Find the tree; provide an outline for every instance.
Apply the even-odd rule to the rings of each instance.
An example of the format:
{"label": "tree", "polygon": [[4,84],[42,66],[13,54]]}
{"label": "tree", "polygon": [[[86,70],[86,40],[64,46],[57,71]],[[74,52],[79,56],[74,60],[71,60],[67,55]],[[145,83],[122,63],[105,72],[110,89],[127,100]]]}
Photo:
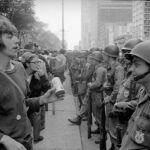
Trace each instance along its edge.
{"label": "tree", "polygon": [[34,29],[31,36],[32,36],[32,40],[36,42],[44,49],[49,49],[51,50],[56,49],[60,49],[61,42],[60,41],[58,37],[50,31],[49,31],[43,28],[46,28],[47,26],[48,25],[41,22],[36,22],[35,26],[34,24]]}
{"label": "tree", "polygon": [[34,0],[0,0],[0,14],[3,15],[4,15],[10,19],[18,29],[18,34],[20,41],[21,44],[28,42],[28,40],[33,40],[33,41],[38,43],[41,47],[46,48],[55,49],[59,49],[60,47],[60,40],[53,34],[49,31],[44,30],[44,27],[45,29],[47,25],[45,23],[37,21],[35,18],[34,13],[33,7],[34,5]]}
{"label": "tree", "polygon": [[35,1],[31,0],[0,0],[0,12],[1,14],[6,16],[12,21],[19,31],[24,30],[28,30],[32,28],[32,24],[36,21],[34,17],[33,4],[34,4],[33,2]]}

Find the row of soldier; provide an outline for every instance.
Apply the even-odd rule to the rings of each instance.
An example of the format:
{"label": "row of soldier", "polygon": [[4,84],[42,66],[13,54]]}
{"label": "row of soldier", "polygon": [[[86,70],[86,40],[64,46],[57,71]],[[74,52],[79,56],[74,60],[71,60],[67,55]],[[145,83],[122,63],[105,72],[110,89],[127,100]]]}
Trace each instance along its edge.
{"label": "row of soldier", "polygon": [[[131,39],[127,41],[121,51],[122,53],[121,58],[119,54],[121,50],[115,45],[110,45],[105,47],[103,51],[96,49],[83,57],[81,55],[72,59],[72,65],[70,65],[70,73],[72,84],[73,91],[78,98],[80,104],[78,113],[76,117],[72,119],[68,119],[72,124],[80,125],[83,120],[87,120],[88,129],[88,138],[90,138],[92,134],[100,134],[100,138],[94,142],[100,143],[100,149],[106,149],[106,143],[107,135],[109,135],[111,140],[111,146],[110,150],[114,150],[118,149],[123,150],[132,150],[143,149],[145,150],[150,149],[149,141],[150,139],[150,122],[149,118],[150,114],[148,97],[149,87],[149,81],[150,52],[150,41],[143,41],[139,39]],[[92,120],[93,116],[97,127],[94,131],[91,131]]]}

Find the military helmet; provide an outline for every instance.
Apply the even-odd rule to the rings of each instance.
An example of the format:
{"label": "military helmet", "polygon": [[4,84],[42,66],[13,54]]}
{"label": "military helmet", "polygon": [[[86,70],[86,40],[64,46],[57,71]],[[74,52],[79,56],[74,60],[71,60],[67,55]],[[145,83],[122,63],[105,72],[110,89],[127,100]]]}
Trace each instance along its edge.
{"label": "military helmet", "polygon": [[133,49],[131,53],[127,54],[126,55],[127,59],[128,59],[132,60],[134,56],[135,56],[142,59],[143,60],[149,64],[150,64],[150,41],[145,41],[143,42],[142,42],[136,45]]}
{"label": "military helmet", "polygon": [[138,44],[142,42],[142,40],[140,39],[129,39],[126,43],[125,41],[124,47],[122,49],[123,53],[125,51],[129,51],[129,52]]}
{"label": "military helmet", "polygon": [[104,49],[103,53],[108,56],[113,57],[115,58],[119,56],[119,47],[115,45],[108,45],[110,46],[106,46]]}
{"label": "military helmet", "polygon": [[97,51],[93,52],[89,57],[91,59],[93,59],[97,61],[102,62],[103,61],[103,57],[101,52]]}

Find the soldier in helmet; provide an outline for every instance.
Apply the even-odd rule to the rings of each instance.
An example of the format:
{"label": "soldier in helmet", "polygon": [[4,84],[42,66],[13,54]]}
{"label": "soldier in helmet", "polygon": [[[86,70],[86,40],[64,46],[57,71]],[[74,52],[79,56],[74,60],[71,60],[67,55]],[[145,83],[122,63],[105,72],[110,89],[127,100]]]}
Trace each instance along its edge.
{"label": "soldier in helmet", "polygon": [[[118,122],[120,124],[121,130],[121,135],[123,135],[126,130],[127,126],[127,123],[132,114],[136,107],[138,102],[137,98],[139,91],[141,91],[143,89],[140,85],[135,83],[133,79],[133,75],[130,73],[127,74],[131,74],[125,78],[118,91],[119,91],[116,100],[116,102],[111,113],[111,118],[114,123],[115,127],[112,129],[115,129],[110,131],[112,131],[111,134],[112,134],[114,138],[113,143],[116,150],[118,138],[117,140],[116,127],[118,126]],[[126,42],[124,48],[122,49],[127,51],[127,53],[131,53],[130,52],[137,44],[141,42],[141,40],[137,39],[131,39]],[[130,69],[128,69],[128,72],[130,72]],[[116,114],[120,113],[119,114],[119,115]],[[118,121],[119,118],[119,122]]]}
{"label": "soldier in helmet", "polygon": [[125,54],[132,52],[131,51],[135,46],[136,45],[141,42],[143,41],[140,39],[130,39],[126,42],[125,42],[124,46],[121,50],[123,55],[122,54],[121,64],[123,65],[125,72],[126,73],[127,73],[129,68],[130,68],[131,64],[131,62],[127,59],[125,58]]}
{"label": "soldier in helmet", "polygon": [[[84,78],[85,78],[88,84],[88,87],[93,90],[93,92],[94,93],[94,90],[95,89],[100,90],[100,88],[103,84],[103,81],[105,81],[105,74],[106,74],[104,70],[105,70],[100,64],[100,63],[103,59],[102,58],[102,54],[99,52],[93,52],[89,57],[88,59],[89,63],[89,64],[86,75]],[[83,99],[83,104],[76,118],[72,119],[67,119],[72,123],[78,125],[82,124],[81,123],[82,118],[84,117],[87,112],[88,106],[88,99],[86,99],[86,96],[84,100]],[[97,101],[98,104],[98,100],[100,104],[100,96],[99,99],[98,99],[94,101],[95,105]],[[94,111],[94,115],[98,117],[95,112]],[[93,95],[94,100],[95,99],[94,96],[95,98],[94,94]],[[93,81],[91,80],[92,78],[93,76]],[[94,74],[95,72],[95,76]]]}
{"label": "soldier in helmet", "polygon": [[106,81],[106,72],[107,72],[106,68],[103,67],[103,58],[101,53],[97,51],[96,50],[93,54],[92,58],[91,56],[92,61],[94,61],[95,65],[95,70],[92,77],[92,82],[88,83],[88,88],[89,88],[91,92],[92,104],[92,108],[93,116],[94,116],[98,127],[97,128],[93,133],[98,133],[100,132],[99,128],[101,125],[101,111],[102,101],[101,103],[102,96],[101,98],[102,94],[102,90],[103,86]]}
{"label": "soldier in helmet", "polygon": [[130,119],[128,123],[128,127],[126,132],[122,141],[122,145],[120,149],[121,150],[146,150],[150,149],[150,101],[149,97],[150,89],[150,41],[145,41],[135,46],[130,54],[126,54],[127,58],[131,60],[132,62],[131,70],[132,70],[134,76],[134,80],[138,83],[143,85],[145,89],[140,95],[139,100],[138,106],[137,106],[135,111]]}
{"label": "soldier in helmet", "polygon": [[114,127],[113,122],[109,119],[108,114],[111,112],[114,105],[116,101],[117,93],[118,95],[118,90],[124,78],[124,70],[121,64],[119,63],[117,58],[119,57],[119,48],[115,45],[110,45],[104,48],[104,50],[103,55],[104,53],[104,60],[108,65],[110,68],[110,69],[106,71],[108,71],[107,76],[107,82],[105,86],[111,91],[110,94],[111,95],[106,96],[104,100],[105,101],[106,111],[106,129],[109,134],[110,134]]}

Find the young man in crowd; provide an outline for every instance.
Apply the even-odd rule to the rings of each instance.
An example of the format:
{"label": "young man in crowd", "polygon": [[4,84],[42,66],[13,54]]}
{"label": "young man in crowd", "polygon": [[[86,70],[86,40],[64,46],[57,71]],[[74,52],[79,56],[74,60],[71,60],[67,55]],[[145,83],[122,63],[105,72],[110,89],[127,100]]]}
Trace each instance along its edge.
{"label": "young man in crowd", "polygon": [[62,96],[60,99],[56,98],[54,93],[54,89],[51,89],[47,91],[44,95],[39,97],[28,99],[25,98],[27,93],[27,84],[26,73],[24,67],[18,62],[13,60],[17,55],[19,41],[16,35],[17,30],[15,26],[6,18],[4,16],[0,16],[0,84],[0,121],[0,150],[32,150],[32,137],[31,126],[26,113],[27,109],[26,105],[34,111],[39,111],[40,105],[58,100],[60,100],[64,98]]}

